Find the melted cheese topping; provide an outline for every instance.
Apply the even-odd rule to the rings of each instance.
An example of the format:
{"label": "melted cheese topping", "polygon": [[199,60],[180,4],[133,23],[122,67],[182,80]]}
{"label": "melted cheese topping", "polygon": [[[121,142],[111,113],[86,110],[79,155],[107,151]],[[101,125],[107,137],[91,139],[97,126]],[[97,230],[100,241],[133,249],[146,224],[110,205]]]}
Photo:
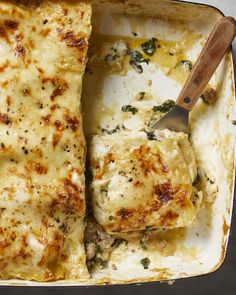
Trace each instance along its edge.
{"label": "melted cheese topping", "polygon": [[91,7],[86,1],[45,1],[35,6],[32,1],[28,5],[12,4],[2,1],[0,3],[0,116],[0,153],[1,161],[0,180],[0,277],[5,279],[14,277],[44,281],[63,278],[74,279],[88,277],[83,244],[83,218],[85,211],[84,188],[84,151],[85,145],[82,129],[80,110],[80,100],[82,77],[85,67],[90,25]]}
{"label": "melted cheese topping", "polygon": [[155,131],[154,138],[149,141],[146,132],[138,131],[123,131],[115,133],[111,135],[100,135],[94,136],[91,143],[90,158],[91,167],[93,174],[93,180],[91,185],[92,199],[94,214],[98,222],[110,233],[125,232],[138,230],[142,230],[148,227],[159,228],[172,228],[189,226],[193,221],[199,208],[199,204],[201,200],[201,195],[196,192],[192,184],[196,176],[196,166],[193,151],[186,135],[181,133],[174,133],[166,130],[164,131]]}

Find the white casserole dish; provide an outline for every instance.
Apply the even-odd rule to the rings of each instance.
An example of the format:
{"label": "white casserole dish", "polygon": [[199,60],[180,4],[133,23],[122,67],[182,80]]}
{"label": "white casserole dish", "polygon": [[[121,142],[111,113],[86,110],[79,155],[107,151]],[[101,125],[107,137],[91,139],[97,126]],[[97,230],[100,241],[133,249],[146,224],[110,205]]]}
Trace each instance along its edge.
{"label": "white casserole dish", "polygon": [[[209,183],[203,184],[207,190],[205,198],[210,202],[199,211],[198,223],[184,232],[178,231],[171,234],[175,244],[176,249],[172,255],[164,256],[157,251],[145,251],[135,244],[130,243],[127,247],[120,247],[112,253],[107,268],[94,272],[91,279],[84,281],[61,281],[45,283],[30,282],[17,280],[1,281],[0,285],[55,286],[76,286],[110,284],[122,284],[172,280],[209,273],[219,268],[225,257],[232,211],[235,170],[235,144],[236,128],[231,121],[236,120],[235,97],[232,55],[230,50],[219,67],[211,81],[211,85],[217,89],[218,99],[214,105],[206,106],[200,100],[191,116],[191,137],[201,175],[206,172],[214,186],[209,186]],[[109,39],[109,35],[118,36],[132,36],[132,32],[138,33],[139,37],[148,38],[156,37],[162,40],[170,40],[181,43],[189,32],[195,36],[186,52],[188,58],[194,62],[199,54],[204,43],[215,22],[222,16],[221,12],[210,6],[166,0],[150,0],[106,1],[94,1],[93,10],[93,27],[94,33],[101,33]],[[131,69],[124,76],[113,72],[102,76],[98,69],[92,69],[93,75],[86,75],[84,81],[84,126],[88,136],[91,131],[91,126],[108,124],[110,116],[116,114],[122,105],[130,103],[130,99],[137,93],[143,91],[148,92],[152,98],[150,101],[161,102],[167,99],[176,99],[184,81],[176,81],[169,77],[164,68],[151,65],[143,66],[144,72],[141,76]],[[140,260],[148,256],[151,262],[148,270],[143,269],[140,265]]]}

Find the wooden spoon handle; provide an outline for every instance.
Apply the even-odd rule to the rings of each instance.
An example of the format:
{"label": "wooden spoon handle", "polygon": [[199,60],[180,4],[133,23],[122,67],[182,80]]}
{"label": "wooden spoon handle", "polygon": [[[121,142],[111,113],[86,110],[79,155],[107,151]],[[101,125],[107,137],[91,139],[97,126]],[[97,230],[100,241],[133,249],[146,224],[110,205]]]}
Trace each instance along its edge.
{"label": "wooden spoon handle", "polygon": [[213,29],[206,43],[193,68],[178,98],[176,104],[187,110],[192,110],[200,96],[202,92],[203,92],[209,81],[226,52],[233,40],[236,34],[236,22],[234,18],[230,17],[222,17],[216,24]]}

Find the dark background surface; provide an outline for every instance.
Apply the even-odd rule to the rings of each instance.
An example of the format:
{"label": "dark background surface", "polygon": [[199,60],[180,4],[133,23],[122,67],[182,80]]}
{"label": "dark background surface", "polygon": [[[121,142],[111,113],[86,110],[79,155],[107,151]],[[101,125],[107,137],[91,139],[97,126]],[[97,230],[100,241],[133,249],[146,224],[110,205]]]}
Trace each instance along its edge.
{"label": "dark background surface", "polygon": [[[193,295],[236,295],[236,207],[233,212],[231,229],[227,253],[224,263],[219,270],[207,275],[197,277],[178,280],[172,285],[168,285],[164,283],[150,283],[139,285],[115,286],[83,287],[0,287],[0,295],[73,295],[77,294],[90,295],[94,294],[99,295],[124,295],[128,294],[143,295],[155,295],[159,294],[164,295],[186,295],[184,294]],[[236,51],[234,47],[234,65],[235,79],[236,77]]]}

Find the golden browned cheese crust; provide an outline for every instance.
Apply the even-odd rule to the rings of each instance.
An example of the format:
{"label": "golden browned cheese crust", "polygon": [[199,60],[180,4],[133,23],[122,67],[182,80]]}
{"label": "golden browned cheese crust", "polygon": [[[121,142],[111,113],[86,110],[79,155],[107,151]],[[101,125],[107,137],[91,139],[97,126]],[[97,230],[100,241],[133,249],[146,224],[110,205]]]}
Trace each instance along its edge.
{"label": "golden browned cheese crust", "polygon": [[196,192],[192,184],[196,175],[196,165],[192,149],[186,135],[179,133],[172,133],[166,130],[153,133],[150,141],[150,134],[140,131],[123,131],[115,133],[111,135],[98,135],[93,138],[90,151],[90,161],[93,174],[93,180],[91,185],[92,203],[95,216],[98,222],[110,233],[135,231],[151,227],[156,228],[172,228],[189,226],[195,218],[201,199],[201,195]]}
{"label": "golden browned cheese crust", "polygon": [[84,184],[84,156],[85,143],[83,135],[80,108],[80,97],[90,30],[91,5],[86,1],[48,1],[0,1],[0,140],[0,154],[1,160],[0,179],[0,279],[15,278],[29,279],[43,281],[59,279],[79,279],[88,277],[83,244],[83,219],[85,211]]}

